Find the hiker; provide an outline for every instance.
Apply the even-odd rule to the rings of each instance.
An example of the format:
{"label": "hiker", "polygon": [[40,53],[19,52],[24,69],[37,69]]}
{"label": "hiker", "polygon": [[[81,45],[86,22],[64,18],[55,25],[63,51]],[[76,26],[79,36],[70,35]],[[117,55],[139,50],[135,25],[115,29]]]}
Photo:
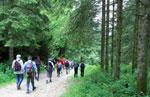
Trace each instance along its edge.
{"label": "hiker", "polygon": [[63,70],[64,68],[65,70],[65,60],[63,56],[59,59],[59,62],[61,62]]}
{"label": "hiker", "polygon": [[54,69],[54,62],[53,64],[52,59],[48,59],[48,63],[46,65],[47,76],[46,83],[49,84],[47,83],[52,82],[52,73]]}
{"label": "hiker", "polygon": [[20,90],[22,88],[20,87],[23,80],[23,61],[21,60],[21,56],[22,55],[18,54],[17,53],[16,58],[12,63],[12,69],[14,70],[14,74],[16,74],[16,78],[17,90]]}
{"label": "hiker", "polygon": [[[26,63],[25,61],[24,68],[26,75],[27,80],[26,89],[27,89],[26,92],[28,95],[29,91],[30,82],[31,80],[32,88],[33,92],[36,88],[34,84],[34,76],[38,76],[37,75],[37,69],[35,62],[32,61],[32,57],[30,56],[29,55],[28,60]],[[35,74],[36,74],[36,75],[35,75]]]}
{"label": "hiker", "polygon": [[78,70],[79,64],[78,63],[74,63],[74,77],[77,78],[78,76]]}
{"label": "hiker", "polygon": [[57,77],[60,77],[60,74],[62,69],[62,65],[60,61],[58,61],[56,65],[57,73]]}
{"label": "hiker", "polygon": [[84,77],[84,73],[85,65],[82,61],[80,64],[80,67],[81,77]]}
{"label": "hiker", "polygon": [[70,66],[69,61],[65,61],[66,74],[70,73],[69,72],[69,64]]}
{"label": "hiker", "polygon": [[41,64],[40,57],[38,55],[35,60],[35,62],[37,69],[37,79],[36,77],[37,81],[39,81],[40,69]]}

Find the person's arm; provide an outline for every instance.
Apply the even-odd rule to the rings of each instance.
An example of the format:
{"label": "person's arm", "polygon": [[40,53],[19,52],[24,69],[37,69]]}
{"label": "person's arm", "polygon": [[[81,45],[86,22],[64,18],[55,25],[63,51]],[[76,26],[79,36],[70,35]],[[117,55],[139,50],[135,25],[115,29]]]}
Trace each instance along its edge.
{"label": "person's arm", "polygon": [[23,71],[24,69],[24,65],[22,60],[20,60],[21,68]]}
{"label": "person's arm", "polygon": [[12,62],[12,70],[14,68],[15,60]]}
{"label": "person's arm", "polygon": [[33,62],[33,67],[36,73],[37,73],[37,68],[35,62]]}
{"label": "person's arm", "polygon": [[24,74],[26,71],[26,61],[23,66]]}

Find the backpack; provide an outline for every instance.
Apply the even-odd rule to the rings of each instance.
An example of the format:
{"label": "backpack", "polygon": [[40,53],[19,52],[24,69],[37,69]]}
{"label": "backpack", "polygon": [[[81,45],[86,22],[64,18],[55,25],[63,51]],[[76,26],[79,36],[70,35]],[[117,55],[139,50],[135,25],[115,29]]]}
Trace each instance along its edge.
{"label": "backpack", "polygon": [[78,64],[76,64],[75,63],[74,68],[78,68]]}
{"label": "backpack", "polygon": [[17,72],[21,71],[21,64],[17,61],[15,61],[14,65],[15,63],[14,67],[14,71]]}
{"label": "backpack", "polygon": [[66,62],[65,65],[67,67],[69,67],[69,62]]}
{"label": "backpack", "polygon": [[27,63],[26,66],[26,73],[29,74],[33,73],[33,63],[31,62],[32,63]]}
{"label": "backpack", "polygon": [[47,70],[48,68],[48,70],[52,70],[53,68],[52,62],[48,62]]}

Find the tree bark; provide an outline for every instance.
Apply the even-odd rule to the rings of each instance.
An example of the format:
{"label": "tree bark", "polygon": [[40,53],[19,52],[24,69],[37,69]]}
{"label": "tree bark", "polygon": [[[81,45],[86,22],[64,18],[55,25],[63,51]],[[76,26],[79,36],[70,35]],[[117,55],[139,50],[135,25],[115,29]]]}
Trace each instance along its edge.
{"label": "tree bark", "polygon": [[113,68],[114,58],[114,24],[115,20],[114,22],[115,14],[115,0],[113,0],[113,6],[112,19],[112,31],[111,44],[111,68]]}
{"label": "tree bark", "polygon": [[107,17],[106,24],[107,22],[106,27],[106,40],[105,49],[106,47],[105,52],[105,70],[108,71],[109,65],[109,50],[108,52],[109,48],[109,17],[110,9],[109,8],[110,4],[110,0],[107,0]]}
{"label": "tree bark", "polygon": [[123,4],[123,0],[117,0],[117,31],[115,35],[116,41],[115,39],[116,45],[115,60],[114,73],[114,77],[115,79],[119,79],[120,77],[120,66],[121,60],[120,62],[121,57],[120,59],[121,55],[121,40],[122,26],[122,12]]}
{"label": "tree bark", "polygon": [[132,73],[134,73],[134,72],[137,67],[137,52],[138,38],[138,32],[139,18],[139,14],[138,16],[139,10],[139,0],[135,0],[135,5],[136,3],[135,8],[135,22],[134,26],[133,39],[134,39],[133,44],[133,53],[132,66]]}
{"label": "tree bark", "polygon": [[9,62],[11,63],[13,59],[14,55],[14,48],[13,47],[9,47]]}
{"label": "tree bark", "polygon": [[138,43],[138,64],[137,62],[138,67],[137,82],[137,92],[140,96],[141,93],[144,93],[146,96],[147,92],[147,71],[148,65],[147,67],[148,53],[148,38],[150,31],[149,26],[150,28],[150,5],[149,7],[150,3],[150,0],[141,0],[140,3],[140,9],[139,7],[140,13],[139,11],[140,15],[139,26]]}
{"label": "tree bark", "polygon": [[104,70],[104,49],[105,45],[104,47],[105,43],[105,0],[102,0],[102,25],[101,30],[102,28],[101,33],[101,69]]}

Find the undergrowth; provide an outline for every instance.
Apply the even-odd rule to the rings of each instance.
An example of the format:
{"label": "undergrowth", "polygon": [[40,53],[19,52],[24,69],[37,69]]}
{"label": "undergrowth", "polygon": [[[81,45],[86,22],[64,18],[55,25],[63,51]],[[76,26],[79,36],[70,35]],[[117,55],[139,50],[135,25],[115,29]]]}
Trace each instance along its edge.
{"label": "undergrowth", "polygon": [[[71,82],[67,92],[62,96],[65,97],[137,97],[136,94],[136,74],[132,74],[131,72],[130,65],[128,65],[122,64],[121,72],[121,76],[120,80],[117,80],[117,81],[113,79],[112,73],[105,73],[100,71],[99,66],[87,66],[86,70],[86,74],[84,78],[79,77],[78,79],[72,79],[72,82]],[[148,89],[150,89],[150,85],[148,85]],[[149,76],[148,78],[150,78],[150,73],[149,71]],[[150,97],[150,96],[143,96],[144,97]],[[150,93],[148,94],[149,95],[150,95]]]}

